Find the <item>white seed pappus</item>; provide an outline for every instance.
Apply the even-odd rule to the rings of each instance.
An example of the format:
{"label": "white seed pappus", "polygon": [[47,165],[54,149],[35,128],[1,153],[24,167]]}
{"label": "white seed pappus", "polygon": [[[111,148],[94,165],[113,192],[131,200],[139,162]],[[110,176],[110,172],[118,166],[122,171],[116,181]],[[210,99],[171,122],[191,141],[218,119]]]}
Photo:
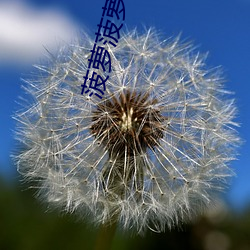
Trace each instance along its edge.
{"label": "white seed pappus", "polygon": [[[223,89],[223,80],[218,70],[206,69],[204,62],[205,56],[200,55],[190,43],[180,43],[179,38],[173,39],[161,40],[155,31],[149,30],[144,34],[140,34],[135,30],[122,36],[116,47],[106,47],[111,55],[112,71],[106,85],[105,95],[100,99],[94,96],[90,98],[85,94],[81,95],[81,85],[88,66],[88,59],[94,42],[84,33],[78,42],[59,50],[59,54],[51,56],[50,61],[42,65],[36,65],[38,72],[32,79],[26,80],[25,90],[29,95],[28,104],[14,116],[18,123],[17,136],[24,150],[15,156],[19,172],[28,180],[34,181],[39,197],[45,202],[62,210],[90,218],[96,223],[108,223],[116,219],[120,227],[126,229],[133,228],[138,232],[142,232],[147,228],[162,232],[166,226],[171,227],[192,218],[213,203],[216,192],[224,189],[228,179],[233,173],[228,164],[235,156],[235,149],[239,141],[234,120],[236,109],[230,93]],[[97,73],[105,76],[101,69]]]}

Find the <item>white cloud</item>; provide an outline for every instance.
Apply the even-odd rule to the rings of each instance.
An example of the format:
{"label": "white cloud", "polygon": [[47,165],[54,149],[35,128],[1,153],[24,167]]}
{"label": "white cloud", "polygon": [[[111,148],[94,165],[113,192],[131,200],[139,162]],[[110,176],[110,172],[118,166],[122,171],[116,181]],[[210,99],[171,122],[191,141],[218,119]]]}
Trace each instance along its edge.
{"label": "white cloud", "polygon": [[59,11],[54,9],[52,10],[41,10],[33,8],[21,2],[8,3],[8,2],[0,3],[0,64],[8,62],[15,62],[24,63],[36,60],[44,54],[45,54],[45,47],[53,51],[59,43],[65,41],[70,42],[76,31],[76,26],[66,15]]}

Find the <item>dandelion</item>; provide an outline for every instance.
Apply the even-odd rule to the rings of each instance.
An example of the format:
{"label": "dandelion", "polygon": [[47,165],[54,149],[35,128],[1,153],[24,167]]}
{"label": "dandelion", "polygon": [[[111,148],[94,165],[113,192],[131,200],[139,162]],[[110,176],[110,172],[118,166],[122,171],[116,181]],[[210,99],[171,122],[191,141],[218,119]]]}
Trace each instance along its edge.
{"label": "dandelion", "polygon": [[60,51],[57,56],[52,56],[47,66],[37,65],[39,75],[27,81],[25,89],[32,98],[24,109],[17,113],[15,117],[19,122],[18,138],[25,149],[15,157],[19,172],[28,180],[35,181],[38,195],[49,204],[69,213],[77,212],[80,216],[91,218],[97,224],[111,223],[115,221],[124,229],[134,228],[138,232],[142,232],[147,228],[158,231],[163,231],[165,227],[171,227],[191,219],[213,203],[217,191],[222,191],[226,185],[228,178],[234,174],[227,164],[234,159],[236,145],[239,140],[234,127],[238,125],[233,121],[236,111],[234,103],[227,91],[223,90],[223,80],[217,70],[207,70],[204,64],[205,57],[196,52],[190,43],[181,43],[178,38],[161,41],[156,32],[150,30],[141,35],[136,31],[123,35],[116,47],[106,46],[111,56],[112,68],[109,79],[106,83],[106,91],[102,99],[93,96],[81,95],[81,85],[88,66],[88,58],[93,42],[85,33],[80,41]]}

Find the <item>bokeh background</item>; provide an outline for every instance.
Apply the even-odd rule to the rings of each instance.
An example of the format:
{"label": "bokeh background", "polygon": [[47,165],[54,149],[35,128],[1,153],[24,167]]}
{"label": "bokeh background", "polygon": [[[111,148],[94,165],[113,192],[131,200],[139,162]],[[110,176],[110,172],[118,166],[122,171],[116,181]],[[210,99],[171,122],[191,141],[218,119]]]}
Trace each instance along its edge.
{"label": "bokeh background", "polygon": [[[112,249],[183,249],[226,250],[230,249],[241,250],[250,250],[250,170],[249,166],[250,144],[250,113],[249,109],[250,87],[250,0],[159,0],[155,1],[143,0],[124,0],[126,10],[125,29],[129,30],[137,27],[138,31],[142,31],[146,28],[153,27],[160,31],[163,37],[175,36],[181,34],[182,40],[191,40],[201,52],[209,52],[207,60],[208,67],[222,66],[225,77],[225,88],[233,91],[239,111],[237,120],[241,125],[239,132],[244,143],[239,150],[238,160],[233,161],[232,166],[237,175],[231,182],[230,188],[223,194],[221,203],[206,214],[190,224],[186,224],[179,228],[160,234],[149,232],[143,237],[124,234],[118,231],[115,236]],[[22,78],[28,77],[30,72],[35,71],[32,65],[37,64],[47,55],[46,49],[55,54],[61,44],[73,42],[75,36],[80,34],[79,30],[85,30],[94,38],[101,15],[105,0],[30,0],[22,1],[0,0],[0,116],[0,242],[0,249],[10,250],[15,249],[92,249],[98,229],[79,221],[71,215],[64,216],[54,212],[47,211],[45,206],[38,202],[34,197],[34,191],[28,189],[21,179],[12,163],[10,155],[17,150],[14,138],[15,121],[11,118],[18,107],[18,97],[22,95]]]}

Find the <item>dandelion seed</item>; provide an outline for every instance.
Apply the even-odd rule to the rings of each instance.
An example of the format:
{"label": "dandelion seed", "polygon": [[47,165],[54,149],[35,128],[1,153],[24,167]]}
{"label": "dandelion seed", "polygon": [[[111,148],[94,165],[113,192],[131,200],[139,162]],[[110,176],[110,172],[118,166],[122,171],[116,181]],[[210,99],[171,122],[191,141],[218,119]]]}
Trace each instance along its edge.
{"label": "dandelion seed", "polygon": [[229,177],[233,174],[228,164],[234,157],[239,139],[234,127],[238,125],[233,121],[236,110],[234,104],[227,92],[222,89],[222,80],[218,72],[205,69],[204,58],[189,44],[183,44],[177,39],[161,41],[156,33],[150,30],[144,35],[140,35],[135,31],[122,36],[118,46],[110,50],[112,69],[103,100],[92,98],[81,94],[80,86],[87,68],[87,57],[93,42],[85,35],[79,43],[61,51],[56,58],[52,58],[49,66],[37,66],[41,74],[33,80],[27,80],[26,90],[33,98],[32,102],[15,116],[19,123],[18,138],[26,149],[16,156],[18,169],[23,176],[29,180],[37,180],[38,195],[44,200],[68,212],[78,212],[82,215],[91,214],[93,221],[97,223],[106,223],[116,219],[123,229],[134,227],[139,233],[148,228],[159,231],[190,219],[213,203],[215,192],[223,190]]}

